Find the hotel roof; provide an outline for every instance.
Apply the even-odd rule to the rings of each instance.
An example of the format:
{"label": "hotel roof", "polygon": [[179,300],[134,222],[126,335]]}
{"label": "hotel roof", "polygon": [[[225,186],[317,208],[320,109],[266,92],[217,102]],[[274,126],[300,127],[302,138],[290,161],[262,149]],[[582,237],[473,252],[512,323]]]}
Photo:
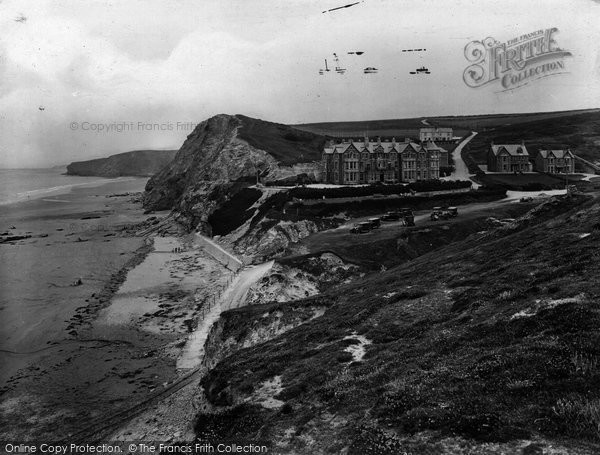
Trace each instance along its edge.
{"label": "hotel roof", "polygon": [[363,141],[346,141],[341,143],[325,147],[323,152],[329,154],[346,152],[351,146],[359,152],[363,152],[366,151],[370,153],[382,152],[387,153],[393,152],[400,153],[404,152],[408,148],[412,148],[413,151],[419,151],[420,145],[412,142],[410,143],[404,142],[370,141],[366,143]]}

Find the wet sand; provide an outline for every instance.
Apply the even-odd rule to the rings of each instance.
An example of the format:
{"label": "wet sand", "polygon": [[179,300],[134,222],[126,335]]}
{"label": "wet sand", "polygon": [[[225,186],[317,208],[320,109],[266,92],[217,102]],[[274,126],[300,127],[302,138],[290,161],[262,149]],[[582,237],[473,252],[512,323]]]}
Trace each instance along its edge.
{"label": "wet sand", "polygon": [[[143,244],[143,239],[123,234],[122,228],[145,219],[139,204],[130,202],[131,196],[105,197],[110,194],[140,191],[146,182],[143,178],[132,181],[111,182],[100,187],[76,189],[71,193],[9,205],[0,206],[0,232],[32,236],[27,239],[0,244],[0,355],[0,391],[17,370],[34,361],[38,354],[43,356],[57,342],[64,338],[69,319],[78,305],[82,305],[92,294],[100,292],[108,279],[134,257],[135,253]],[[80,277],[82,285],[71,286]]]}
{"label": "wet sand", "polygon": [[[141,400],[178,378],[175,363],[205,301],[222,279],[226,280],[223,267],[199,250],[176,238],[144,239],[122,229],[128,225],[156,215],[144,215],[140,205],[127,196],[105,198],[107,194],[143,189],[144,181],[97,188],[86,188],[40,200],[0,207],[1,221],[0,231],[14,227],[11,232],[32,233],[30,238],[0,245],[0,280],[3,284],[0,296],[0,315],[2,322],[0,337],[0,355],[2,379],[0,403],[0,439],[56,439],[65,437]],[[171,252],[175,246],[182,248],[183,252]],[[82,285],[72,286],[79,277]]]}

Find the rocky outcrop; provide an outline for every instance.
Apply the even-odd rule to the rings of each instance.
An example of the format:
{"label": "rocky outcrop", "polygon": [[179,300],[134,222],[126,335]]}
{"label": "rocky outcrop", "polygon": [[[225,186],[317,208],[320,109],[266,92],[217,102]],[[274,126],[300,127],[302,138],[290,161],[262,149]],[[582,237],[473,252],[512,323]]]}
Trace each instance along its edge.
{"label": "rocky outcrop", "polygon": [[357,265],[347,264],[340,258],[332,253],[323,253],[318,256],[293,258],[280,262],[276,262],[268,273],[264,276],[250,288],[246,301],[249,304],[263,304],[273,302],[288,302],[314,296],[332,286],[347,282],[365,275]]}
{"label": "rocky outcrop", "polygon": [[220,319],[212,326],[204,346],[205,353],[202,364],[209,369],[213,368],[219,361],[237,350],[252,347],[270,340],[300,325],[323,315],[326,310],[326,306],[320,305],[317,299],[313,304],[309,301],[291,303],[284,308],[276,304],[261,307],[261,311],[257,313],[248,307],[232,312],[227,312],[221,315]]}
{"label": "rocky outcrop", "polygon": [[[289,127],[239,116],[220,114],[200,123],[188,137],[170,164],[149,180],[144,197],[144,206],[150,210],[175,209],[181,222],[191,229],[196,228],[202,232],[211,233],[207,217],[218,207],[245,185],[241,182],[253,181],[259,173],[263,181],[288,177],[294,173],[318,172],[318,164],[309,164],[320,152],[324,138],[310,133],[300,132]],[[281,157],[285,151],[285,160]]]}
{"label": "rocky outcrop", "polygon": [[320,230],[319,226],[315,221],[307,220],[300,220],[295,222],[289,221],[278,221],[276,224],[269,226],[273,220],[265,219],[260,223],[246,235],[237,241],[234,248],[239,255],[250,257],[262,258],[262,260],[281,256],[290,244],[295,243],[311,234]]}
{"label": "rocky outcrop", "polygon": [[172,160],[177,152],[174,150],[139,150],[112,155],[106,158],[96,159],[71,163],[67,167],[66,175],[111,177],[130,176],[151,176],[158,172]]}

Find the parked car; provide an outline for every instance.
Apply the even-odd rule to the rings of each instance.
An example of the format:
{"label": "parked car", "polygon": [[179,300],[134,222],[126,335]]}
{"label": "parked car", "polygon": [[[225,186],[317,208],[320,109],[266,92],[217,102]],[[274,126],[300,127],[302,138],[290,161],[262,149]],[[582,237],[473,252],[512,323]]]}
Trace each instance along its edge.
{"label": "parked car", "polygon": [[369,218],[368,221],[373,229],[378,228],[381,226],[381,219],[377,217],[375,218]]}
{"label": "parked car", "polygon": [[458,211],[457,207],[448,207],[447,211],[451,215],[449,216],[456,217],[458,216]]}
{"label": "parked car", "polygon": [[401,209],[400,210],[401,217],[403,220],[403,224],[406,226],[413,226],[415,225],[414,220],[414,214],[412,210],[412,209],[407,208],[403,208]]}
{"label": "parked car", "polygon": [[440,207],[434,207],[430,216],[431,221],[437,221],[441,219],[445,220],[450,218],[451,217],[450,213],[446,210],[444,210]]}
{"label": "parked car", "polygon": [[397,211],[392,211],[388,212],[384,215],[381,218],[382,221],[396,221],[400,219],[401,215],[401,213]]}
{"label": "parked car", "polygon": [[370,232],[372,230],[372,226],[370,222],[361,222],[354,225],[350,232],[355,234],[366,233]]}
{"label": "parked car", "polygon": [[520,202],[524,203],[533,201],[533,198],[530,196],[523,196],[525,197],[521,197]]}

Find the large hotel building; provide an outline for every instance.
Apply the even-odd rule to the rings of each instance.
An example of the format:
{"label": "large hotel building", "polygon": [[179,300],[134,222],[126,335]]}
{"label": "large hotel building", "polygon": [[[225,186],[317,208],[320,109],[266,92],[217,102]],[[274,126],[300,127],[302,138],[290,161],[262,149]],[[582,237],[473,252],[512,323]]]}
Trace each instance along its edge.
{"label": "large hotel building", "polygon": [[356,184],[381,182],[387,183],[411,182],[439,178],[440,155],[444,155],[447,161],[447,151],[437,146],[432,140],[419,144],[410,141],[398,142],[394,139],[388,140],[379,139],[372,141],[366,136],[363,140],[343,140],[339,143],[330,143],[325,147],[322,155],[323,173],[323,180],[328,183],[341,184]]}

